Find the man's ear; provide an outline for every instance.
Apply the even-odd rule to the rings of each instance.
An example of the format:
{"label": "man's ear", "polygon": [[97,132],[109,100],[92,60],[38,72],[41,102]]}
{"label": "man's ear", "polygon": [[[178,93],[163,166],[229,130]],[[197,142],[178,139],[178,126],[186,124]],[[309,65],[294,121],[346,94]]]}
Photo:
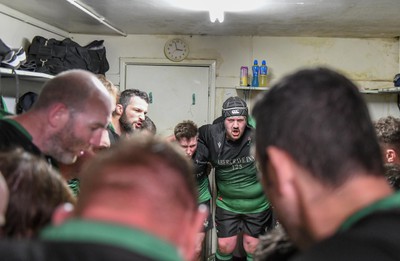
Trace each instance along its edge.
{"label": "man's ear", "polygon": [[387,149],[386,152],[385,156],[388,163],[392,163],[396,161],[397,155],[395,151],[396,150],[391,149]]}
{"label": "man's ear", "polygon": [[269,180],[272,184],[279,195],[284,194],[286,189],[293,184],[294,172],[294,162],[292,158],[288,153],[283,150],[273,146],[269,146],[266,150],[269,159],[268,170],[268,174]]}
{"label": "man's ear", "polygon": [[52,105],[48,111],[48,122],[50,126],[57,129],[64,128],[65,124],[69,121],[70,113],[68,109],[64,104],[60,103],[55,103],[57,104]]}
{"label": "man's ear", "polygon": [[116,105],[115,112],[117,115],[121,116],[123,113],[124,109],[122,104],[117,103]]}
{"label": "man's ear", "polygon": [[73,216],[74,206],[70,203],[64,203],[57,207],[53,213],[52,218],[52,224],[56,226],[60,225]]}

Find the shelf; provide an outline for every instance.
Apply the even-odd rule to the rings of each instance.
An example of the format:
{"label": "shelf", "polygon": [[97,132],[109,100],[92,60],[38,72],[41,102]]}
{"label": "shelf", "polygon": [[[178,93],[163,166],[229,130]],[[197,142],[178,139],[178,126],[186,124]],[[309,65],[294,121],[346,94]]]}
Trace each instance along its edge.
{"label": "shelf", "polygon": [[248,87],[244,86],[238,86],[234,88],[237,89],[242,90],[257,91],[263,91],[268,90],[271,88],[269,87],[260,87],[246,86]]}
{"label": "shelf", "polygon": [[7,68],[4,68],[0,67],[0,73],[1,77],[15,77],[15,74],[19,76],[20,76],[21,79],[37,81],[45,81],[54,77],[53,75],[49,75],[49,74],[35,72],[20,70],[15,70]]}
{"label": "shelf", "polygon": [[400,94],[400,88],[398,87],[389,87],[391,88],[387,88],[369,89],[361,89],[360,92],[366,94]]}
{"label": "shelf", "polygon": [[[360,92],[366,94],[400,94],[400,87],[391,87],[389,88],[370,89],[360,89]],[[243,86],[238,86],[234,88],[240,90],[259,91],[263,91],[268,90],[271,88],[269,87],[257,87],[247,86],[249,87]]]}

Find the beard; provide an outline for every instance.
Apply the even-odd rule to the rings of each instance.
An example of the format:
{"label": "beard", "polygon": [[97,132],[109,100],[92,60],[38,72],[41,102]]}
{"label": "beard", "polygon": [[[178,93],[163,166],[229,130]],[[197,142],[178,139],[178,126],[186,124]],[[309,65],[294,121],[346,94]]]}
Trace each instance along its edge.
{"label": "beard", "polygon": [[57,161],[66,164],[70,164],[74,163],[77,159],[79,152],[85,149],[87,146],[85,142],[74,134],[72,126],[73,126],[74,122],[70,121],[65,128],[56,133],[51,137],[47,141],[45,145],[46,149],[45,154],[52,157]]}
{"label": "beard", "polygon": [[126,133],[133,133],[134,129],[133,124],[131,121],[130,123],[125,113],[123,113],[119,120],[119,121],[121,125],[121,126]]}
{"label": "beard", "polygon": [[57,160],[56,161],[60,162],[64,164],[70,164],[74,163],[77,159],[77,156],[73,153],[64,149],[64,146],[61,144],[65,144],[65,136],[62,132],[57,133],[47,140],[46,145],[49,149],[47,150],[45,154],[50,156]]}

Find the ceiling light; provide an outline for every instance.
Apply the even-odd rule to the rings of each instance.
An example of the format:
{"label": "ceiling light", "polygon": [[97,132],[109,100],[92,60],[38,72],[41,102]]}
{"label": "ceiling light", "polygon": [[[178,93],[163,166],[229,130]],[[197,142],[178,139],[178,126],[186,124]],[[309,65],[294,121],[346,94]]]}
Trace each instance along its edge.
{"label": "ceiling light", "polygon": [[217,20],[221,23],[224,21],[224,12],[223,10],[215,9],[211,9],[213,10],[209,10],[210,21],[213,23]]}
{"label": "ceiling light", "polygon": [[177,7],[190,10],[199,11],[208,11],[210,15],[210,20],[214,23],[217,19],[220,23],[224,21],[224,12],[241,12],[255,10],[265,5],[265,0],[246,0],[245,5],[242,1],[222,0],[200,0],[202,1],[196,0],[164,0],[167,2]]}
{"label": "ceiling light", "polygon": [[78,1],[74,0],[65,0],[87,14],[95,19],[101,23],[105,25],[114,31],[123,36],[127,36],[127,34],[126,33],[110,24],[105,18],[97,14],[88,7],[86,6],[82,3]]}

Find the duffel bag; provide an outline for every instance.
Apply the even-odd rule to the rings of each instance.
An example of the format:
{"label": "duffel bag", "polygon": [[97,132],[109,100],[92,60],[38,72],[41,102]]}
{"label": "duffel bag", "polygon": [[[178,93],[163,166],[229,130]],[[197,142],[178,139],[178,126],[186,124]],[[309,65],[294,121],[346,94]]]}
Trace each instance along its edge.
{"label": "duffel bag", "polygon": [[85,46],[80,45],[69,38],[60,41],[52,38],[50,40],[40,36],[35,36],[28,50],[27,64],[37,72],[40,72],[55,75],[63,71],[74,69],[82,69],[90,71],[97,74],[104,74],[110,68],[106,57],[106,51],[102,40],[96,40]]}

